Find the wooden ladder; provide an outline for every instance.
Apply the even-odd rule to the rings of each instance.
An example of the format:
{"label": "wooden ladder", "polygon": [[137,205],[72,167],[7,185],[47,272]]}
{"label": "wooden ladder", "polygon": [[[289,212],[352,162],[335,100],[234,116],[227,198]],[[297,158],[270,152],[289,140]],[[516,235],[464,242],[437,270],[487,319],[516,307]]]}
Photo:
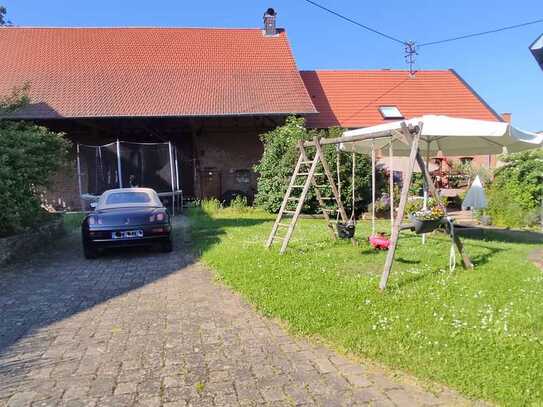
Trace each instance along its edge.
{"label": "wooden ladder", "polygon": [[[339,212],[342,222],[347,223],[348,219],[337,188],[320,144],[318,138],[314,138],[316,151],[314,157],[310,159],[301,140],[298,145],[300,154],[276,219],[268,239],[265,246],[269,249],[276,240],[282,241],[280,254],[284,254],[286,250],[295,228],[306,198],[310,188],[313,187],[318,202],[333,238],[337,239],[337,232],[333,222],[330,216],[331,212]],[[331,187],[333,196],[331,198],[323,197],[320,189],[327,186]],[[319,185],[315,177],[323,175],[327,178],[328,185]],[[326,200],[334,200],[338,209],[330,209],[325,203]],[[289,202],[296,202],[296,208],[293,210],[288,209]],[[293,215],[288,223],[282,222],[286,215]],[[321,174],[317,173],[317,169],[320,163],[324,172]],[[293,192],[302,189],[299,197],[293,196]],[[286,235],[279,235],[277,231],[286,229]],[[305,181],[299,182],[301,177],[305,177]]]}

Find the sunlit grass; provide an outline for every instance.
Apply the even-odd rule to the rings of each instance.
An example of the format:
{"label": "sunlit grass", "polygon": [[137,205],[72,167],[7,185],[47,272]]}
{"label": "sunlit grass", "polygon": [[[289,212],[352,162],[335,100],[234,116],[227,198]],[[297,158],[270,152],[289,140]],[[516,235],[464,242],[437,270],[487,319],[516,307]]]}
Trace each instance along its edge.
{"label": "sunlit grass", "polygon": [[[358,247],[353,247],[349,241],[331,241],[323,222],[319,220],[301,220],[286,255],[280,257],[277,244],[269,251],[262,246],[274,222],[271,216],[255,210],[242,213],[230,210],[220,210],[210,216],[195,209],[191,215],[193,225],[192,238],[202,260],[216,270],[218,277],[241,293],[263,313],[284,320],[294,333],[319,337],[339,349],[409,372],[422,379],[444,383],[472,397],[495,401],[505,405],[523,405],[543,402],[543,273],[527,260],[527,254],[536,248],[536,244],[463,239],[476,268],[472,271],[463,270],[459,263],[452,273],[448,267],[450,242],[443,234],[433,234],[423,246],[420,237],[408,232],[403,232],[387,291],[383,294],[376,290],[387,252],[373,251],[366,242],[369,231],[368,221],[357,224]],[[388,230],[388,223],[382,223],[379,229]]]}

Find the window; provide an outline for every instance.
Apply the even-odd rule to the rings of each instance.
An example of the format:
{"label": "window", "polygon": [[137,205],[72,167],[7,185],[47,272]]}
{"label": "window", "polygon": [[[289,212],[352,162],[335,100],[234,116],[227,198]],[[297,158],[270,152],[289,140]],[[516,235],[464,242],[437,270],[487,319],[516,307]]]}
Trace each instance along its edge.
{"label": "window", "polygon": [[380,112],[384,119],[403,119],[404,117],[398,108],[399,107],[393,106],[380,106],[379,109]]}
{"label": "window", "polygon": [[107,198],[106,204],[110,205],[111,204],[129,204],[148,203],[151,201],[150,197],[147,193],[143,192],[119,192],[110,194]]}

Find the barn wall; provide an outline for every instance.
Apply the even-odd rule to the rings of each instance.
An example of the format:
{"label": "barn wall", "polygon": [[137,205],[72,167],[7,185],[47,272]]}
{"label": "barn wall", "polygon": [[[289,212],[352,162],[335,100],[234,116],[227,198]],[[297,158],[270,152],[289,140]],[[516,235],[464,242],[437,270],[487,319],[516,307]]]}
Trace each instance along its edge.
{"label": "barn wall", "polygon": [[252,168],[260,160],[263,150],[259,135],[281,124],[285,118],[274,118],[258,117],[256,118],[215,118],[194,120],[166,119],[137,119],[58,120],[39,123],[55,131],[62,131],[74,144],[72,159],[68,166],[57,174],[51,181],[50,187],[43,193],[44,202],[51,207],[61,210],[81,210],[76,168],[75,151],[75,143],[98,145],[108,143],[119,139],[123,141],[150,142],[170,141],[177,146],[180,158],[181,182],[186,197],[197,199],[205,197],[215,197],[222,200],[228,191],[240,191],[252,198],[256,190],[257,177]]}

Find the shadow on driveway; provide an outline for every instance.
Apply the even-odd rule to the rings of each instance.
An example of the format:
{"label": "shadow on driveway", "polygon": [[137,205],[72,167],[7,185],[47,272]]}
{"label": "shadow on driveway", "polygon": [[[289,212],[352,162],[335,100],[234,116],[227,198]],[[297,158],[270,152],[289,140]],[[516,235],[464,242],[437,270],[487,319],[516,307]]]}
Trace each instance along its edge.
{"label": "shadow on driveway", "polygon": [[[195,262],[191,247],[188,219],[184,217],[177,217],[174,223],[174,252],[165,254],[154,248],[128,248],[106,251],[96,260],[87,260],[83,258],[79,230],[42,249],[4,267],[0,275],[0,401],[18,385],[24,383],[26,374],[37,369],[46,368],[47,360],[56,360],[44,356],[53,341],[59,341],[60,329],[55,328],[55,324],[73,316],[155,282],[177,272],[183,272],[185,267]],[[221,230],[215,228],[213,242],[218,241]],[[93,328],[88,326],[91,337]],[[62,335],[67,330],[63,326]]]}

